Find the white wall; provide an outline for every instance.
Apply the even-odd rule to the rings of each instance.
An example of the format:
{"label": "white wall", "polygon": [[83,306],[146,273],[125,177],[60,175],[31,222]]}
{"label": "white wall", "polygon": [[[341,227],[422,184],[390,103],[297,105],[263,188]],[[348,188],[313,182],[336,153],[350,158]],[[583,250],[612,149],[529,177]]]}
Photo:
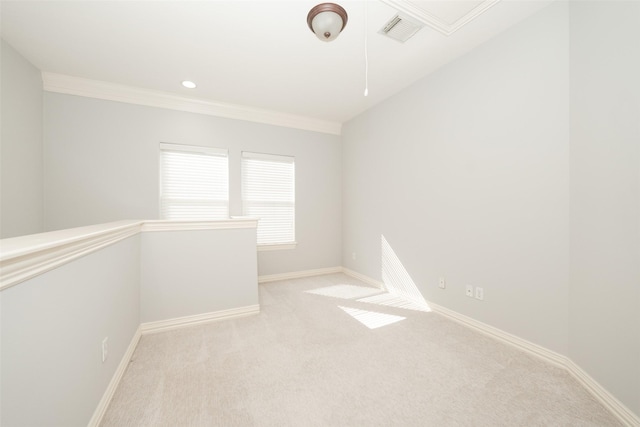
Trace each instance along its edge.
{"label": "white wall", "polygon": [[240,182],[240,158],[242,150],[296,156],[296,238],[299,246],[294,250],[263,252],[259,253],[259,274],[263,275],[337,266],[341,263],[341,161],[340,140],[338,136],[168,110],[52,93],[44,93],[45,229],[51,230],[126,219],[158,219],[159,177],[158,143],[163,142],[228,148],[230,157],[230,215],[241,215]]}
{"label": "white wall", "polygon": [[0,238],[4,238],[37,233],[43,231],[43,185],[42,112],[42,81],[40,71],[31,64],[2,39],[0,48],[1,60],[1,79],[0,97],[1,111],[0,182]]}
{"label": "white wall", "polygon": [[141,298],[141,322],[143,323],[196,315],[237,308],[259,305],[257,272],[256,239],[256,227],[235,229],[145,232],[142,236],[142,258],[140,290]]}
{"label": "white wall", "polygon": [[[50,93],[45,93],[45,225],[48,230],[128,218],[158,218],[158,145],[160,141],[230,148],[231,215],[241,214],[239,161],[241,149],[297,156],[297,250],[260,253],[260,275],[343,265],[380,280],[382,235],[427,299],[571,357],[576,362],[635,412],[640,414],[640,242],[640,176],[638,84],[639,5],[635,2],[558,2],[345,125],[341,160],[339,137],[225,119]],[[463,297],[466,284],[485,287],[484,302]],[[5,175],[5,66],[6,48],[3,42],[3,179]],[[437,276],[447,276],[447,290],[437,289]],[[25,122],[38,126],[32,110]]]}
{"label": "white wall", "polygon": [[[343,265],[370,276],[380,279],[380,239],[383,234],[425,298],[570,357],[577,364],[637,415],[640,410],[640,113],[640,2],[557,2],[346,125],[343,134]],[[464,285],[483,286],[486,299],[482,302],[464,297]],[[437,277],[447,277],[447,290],[437,289]]]}
{"label": "white wall", "polygon": [[[561,353],[567,353],[569,256],[569,63],[568,4],[558,2],[346,124],[343,133],[343,265],[379,280],[381,276],[381,235],[385,239],[426,299]],[[484,287],[484,302],[465,297],[465,284]],[[438,276],[447,278],[447,290],[438,289]]]}
{"label": "white wall", "polygon": [[571,2],[571,269],[569,354],[572,359],[634,411],[640,415],[640,79],[640,3],[631,1],[611,2]]}
{"label": "white wall", "polygon": [[[93,414],[140,323],[140,237],[133,236],[0,292],[2,352],[1,375],[2,406],[0,424],[4,426],[86,426]],[[102,363],[101,344],[104,337],[108,337],[109,357]]]}
{"label": "white wall", "polygon": [[[0,269],[7,273],[0,284],[1,387],[0,424],[4,426],[85,425],[104,408],[102,398],[110,398],[107,387],[112,379],[130,361],[123,357],[136,337],[139,324],[143,333],[199,320],[257,313],[259,309],[256,242],[256,222],[253,218],[197,223],[166,221],[125,221],[1,240]],[[108,336],[108,358],[102,363],[102,340]]]}

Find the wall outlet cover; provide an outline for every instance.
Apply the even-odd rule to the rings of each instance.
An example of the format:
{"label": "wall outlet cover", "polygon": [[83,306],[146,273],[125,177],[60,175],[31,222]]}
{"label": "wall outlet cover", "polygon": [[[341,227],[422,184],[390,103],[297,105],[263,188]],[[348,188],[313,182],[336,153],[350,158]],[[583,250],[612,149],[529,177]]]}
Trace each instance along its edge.
{"label": "wall outlet cover", "polygon": [[466,296],[473,298],[474,294],[473,286],[469,285],[467,285],[466,288]]}
{"label": "wall outlet cover", "polygon": [[108,337],[107,337],[103,339],[102,344],[102,362],[104,363],[106,360],[108,356]]}

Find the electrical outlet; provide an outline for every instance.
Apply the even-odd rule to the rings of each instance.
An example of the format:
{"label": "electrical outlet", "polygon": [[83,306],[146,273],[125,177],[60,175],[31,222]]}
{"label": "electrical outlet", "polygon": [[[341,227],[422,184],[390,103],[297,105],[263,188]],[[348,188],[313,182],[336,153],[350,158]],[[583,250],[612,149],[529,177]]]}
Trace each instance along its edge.
{"label": "electrical outlet", "polygon": [[439,288],[444,289],[446,288],[446,282],[445,277],[439,277],[439,279],[438,284]]}
{"label": "electrical outlet", "polygon": [[473,298],[474,296],[474,291],[473,286],[469,285],[467,285],[466,288],[466,296]]}
{"label": "electrical outlet", "polygon": [[475,292],[475,298],[479,300],[483,300],[483,288],[479,287],[476,287]]}
{"label": "electrical outlet", "polygon": [[356,254],[354,251],[352,254],[352,259],[355,260],[356,260],[357,256],[356,258]]}
{"label": "electrical outlet", "polygon": [[102,342],[102,360],[103,364],[106,360],[108,355],[108,337],[105,337]]}

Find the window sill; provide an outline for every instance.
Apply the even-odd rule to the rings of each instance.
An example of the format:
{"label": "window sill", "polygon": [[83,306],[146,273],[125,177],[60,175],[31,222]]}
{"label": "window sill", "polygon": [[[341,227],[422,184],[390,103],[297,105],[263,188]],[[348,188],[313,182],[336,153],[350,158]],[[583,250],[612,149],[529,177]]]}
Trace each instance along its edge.
{"label": "window sill", "polygon": [[287,250],[296,249],[297,245],[297,242],[289,242],[291,243],[273,244],[257,245],[257,251],[268,251],[283,250]]}

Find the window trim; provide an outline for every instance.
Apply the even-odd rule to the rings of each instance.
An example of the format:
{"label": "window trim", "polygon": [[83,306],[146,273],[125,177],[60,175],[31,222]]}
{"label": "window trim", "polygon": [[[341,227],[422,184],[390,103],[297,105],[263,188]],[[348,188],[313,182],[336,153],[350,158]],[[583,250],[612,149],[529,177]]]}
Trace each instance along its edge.
{"label": "window trim", "polygon": [[215,155],[224,156],[228,158],[228,149],[200,146],[185,145],[181,144],[170,143],[160,142],[160,151],[169,151],[190,152]]}
{"label": "window trim", "polygon": [[274,243],[266,244],[261,244],[257,245],[257,250],[260,252],[267,251],[290,250],[297,248],[297,240],[292,242],[275,244]]}

